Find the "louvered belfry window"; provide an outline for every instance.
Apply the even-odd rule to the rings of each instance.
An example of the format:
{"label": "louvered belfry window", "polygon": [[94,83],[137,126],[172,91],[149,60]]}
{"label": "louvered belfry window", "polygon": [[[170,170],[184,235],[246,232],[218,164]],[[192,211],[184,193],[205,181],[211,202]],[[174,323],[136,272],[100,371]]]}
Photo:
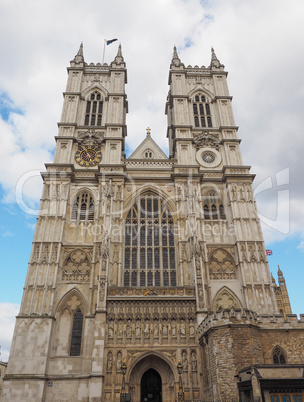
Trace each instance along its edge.
{"label": "louvered belfry window", "polygon": [[220,197],[218,196],[216,192],[212,191],[211,191],[203,197],[203,207],[204,219],[207,220],[226,220],[226,218],[225,209]]}
{"label": "louvered belfry window", "polygon": [[164,201],[158,196],[151,194],[139,197],[127,215],[125,229],[124,283],[124,286],[176,286],[176,274],[175,251],[174,226],[172,217]]}
{"label": "louvered belfry window", "polygon": [[74,202],[72,210],[72,214],[71,218],[72,220],[81,221],[93,221],[94,219],[94,201],[92,196],[88,193],[82,193],[77,196]]}
{"label": "louvered belfry window", "polygon": [[90,95],[89,101],[88,99],[86,106],[85,119],[84,125],[89,126],[101,126],[102,120],[103,104],[102,100],[101,95],[97,90]]}
{"label": "louvered belfry window", "polygon": [[208,127],[212,127],[212,122],[210,108],[208,101],[204,95],[199,94],[194,97],[193,103],[193,107],[194,121],[195,127],[200,127],[204,128]]}

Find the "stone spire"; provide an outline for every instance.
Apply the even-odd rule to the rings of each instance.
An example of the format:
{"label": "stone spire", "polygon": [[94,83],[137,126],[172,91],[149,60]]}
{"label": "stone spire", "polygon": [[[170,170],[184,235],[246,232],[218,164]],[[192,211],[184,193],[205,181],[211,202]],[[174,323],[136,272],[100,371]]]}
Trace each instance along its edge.
{"label": "stone spire", "polygon": [[224,65],[220,63],[220,62],[216,55],[213,46],[211,49],[211,60],[210,67],[213,68],[224,68]]}
{"label": "stone spire", "polygon": [[76,64],[84,63],[83,50],[83,43],[81,42],[79,49],[76,55],[72,61],[71,60],[71,64],[72,62]]}
{"label": "stone spire", "polygon": [[116,57],[115,57],[113,62],[111,62],[117,64],[115,65],[120,65],[120,64],[124,63],[124,57],[123,59],[121,44],[119,44],[119,45]]}
{"label": "stone spire", "polygon": [[173,52],[173,56],[172,60],[171,65],[175,65],[174,66],[178,67],[182,64],[180,58],[178,56],[176,46],[174,46]]}

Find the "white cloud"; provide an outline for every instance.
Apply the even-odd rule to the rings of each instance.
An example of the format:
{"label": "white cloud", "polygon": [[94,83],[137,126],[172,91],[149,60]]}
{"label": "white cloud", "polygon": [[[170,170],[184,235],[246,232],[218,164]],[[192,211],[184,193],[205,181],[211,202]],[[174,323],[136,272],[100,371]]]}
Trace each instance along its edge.
{"label": "white cloud", "polygon": [[[85,61],[102,61],[103,39],[117,37],[122,44],[128,71],[128,84],[126,88],[129,104],[127,145],[131,152],[145,136],[146,127],[151,126],[153,138],[167,151],[165,104],[168,89],[167,80],[173,45],[178,46],[179,56],[185,64],[209,65],[210,59],[210,46],[214,46],[218,57],[225,65],[230,74],[228,80],[230,91],[234,98],[233,106],[243,142],[242,147],[244,164],[252,164],[258,182],[286,167],[290,168],[290,201],[297,203],[304,196],[300,177],[304,167],[303,157],[304,145],[300,134],[304,123],[303,109],[304,86],[299,78],[304,60],[303,42],[304,3],[300,0],[293,1],[292,6],[282,0],[247,2],[239,0],[226,1],[170,0],[157,0],[151,3],[134,0],[127,2],[120,0],[107,4],[93,0],[86,3],[76,3],[71,0],[66,1],[38,2],[32,0],[15,8],[14,2],[2,2],[0,6],[0,17],[2,37],[8,38],[0,43],[0,53],[6,55],[0,67],[0,93],[4,93],[13,104],[13,109],[22,110],[22,114],[12,112],[8,122],[0,120],[1,141],[0,158],[6,161],[1,170],[0,182],[5,190],[5,202],[14,202],[16,182],[24,172],[35,169],[44,169],[44,163],[52,160],[53,138],[57,133],[56,122],[60,120],[62,102],[61,93],[65,88],[66,77],[65,68],[76,53],[80,42],[84,42]],[[41,192],[41,181],[34,180],[25,187],[25,196],[38,202]],[[299,217],[291,210],[291,230],[304,234]],[[117,42],[106,47],[106,62],[112,61],[117,50]],[[261,208],[276,201],[270,198],[259,202]],[[298,211],[303,221],[304,213],[302,209]]]}
{"label": "white cloud", "polygon": [[0,336],[1,354],[0,359],[5,362],[8,361],[9,353],[14,329],[15,321],[15,317],[19,312],[19,305],[15,304],[7,303],[0,303],[0,329],[1,327]]}
{"label": "white cloud", "polygon": [[[291,4],[282,0],[255,1],[231,0],[204,1],[194,0],[158,0],[147,2],[137,0],[108,2],[93,0],[82,2],[56,0],[41,2],[31,0],[24,2],[4,1],[0,2],[0,36],[7,39],[0,42],[0,51],[3,56],[0,67],[0,93],[13,110],[7,122],[0,118],[1,145],[0,150],[1,169],[0,182],[5,191],[4,201],[14,203],[16,183],[26,171],[39,169],[44,171],[44,163],[51,161],[57,133],[56,122],[60,120],[62,101],[61,94],[65,89],[67,75],[65,69],[78,50],[80,42],[84,41],[84,55],[87,63],[102,61],[103,39],[118,38],[121,43],[128,71],[128,83],[126,87],[129,104],[127,145],[132,152],[144,137],[148,126],[152,128],[152,136],[163,149],[167,151],[165,104],[168,90],[167,82],[173,45],[177,46],[180,58],[185,65],[209,65],[211,44],[215,49],[217,56],[229,72],[228,81],[240,137],[244,163],[250,165],[258,183],[286,167],[290,169],[290,235],[303,234],[304,209],[300,206],[304,195],[302,173],[304,169],[304,142],[302,136],[304,124],[303,106],[304,102],[304,85],[302,78],[304,31],[304,4],[302,0],[294,0]],[[259,196],[258,207],[269,217],[273,217],[277,194],[270,192]],[[34,179],[26,184],[24,191],[29,202],[40,200],[41,181]],[[264,231],[267,242],[282,239],[282,235],[268,227]],[[117,50],[117,42],[106,47],[106,62],[112,62]]]}

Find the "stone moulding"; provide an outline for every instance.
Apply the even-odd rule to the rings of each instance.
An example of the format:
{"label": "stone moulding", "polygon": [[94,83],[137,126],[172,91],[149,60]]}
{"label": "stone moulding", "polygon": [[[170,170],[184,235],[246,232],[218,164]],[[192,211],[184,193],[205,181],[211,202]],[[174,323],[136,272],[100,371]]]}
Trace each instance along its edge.
{"label": "stone moulding", "polygon": [[198,328],[199,338],[209,330],[218,327],[236,325],[253,325],[261,328],[274,329],[299,329],[304,330],[304,314],[301,314],[299,319],[296,314],[288,314],[286,319],[284,321],[284,316],[280,314],[269,315],[267,314],[259,315],[255,312],[245,309],[224,309],[226,310],[209,313],[200,324]]}

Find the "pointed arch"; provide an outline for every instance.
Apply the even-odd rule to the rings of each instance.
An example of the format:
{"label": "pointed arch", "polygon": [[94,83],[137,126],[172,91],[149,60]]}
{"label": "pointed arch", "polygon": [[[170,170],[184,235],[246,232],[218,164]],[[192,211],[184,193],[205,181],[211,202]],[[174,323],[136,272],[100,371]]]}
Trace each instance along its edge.
{"label": "pointed arch", "polygon": [[91,191],[85,188],[80,190],[73,196],[72,201],[71,220],[76,222],[85,221],[94,221],[95,209],[95,198]]}
{"label": "pointed arch", "polygon": [[81,292],[75,287],[69,291],[62,297],[57,306],[56,310],[56,314],[60,313],[66,308],[72,312],[76,310],[80,305],[84,315],[86,314],[88,309],[88,305],[85,298]]}
{"label": "pointed arch", "polygon": [[226,216],[224,204],[221,193],[219,189],[215,187],[215,188],[204,189],[202,193],[202,206],[204,214],[204,220],[226,220]]}
{"label": "pointed arch", "polygon": [[287,354],[285,350],[279,345],[275,345],[277,346],[274,346],[271,353],[272,357],[273,364],[277,364],[282,365],[287,364]]}
{"label": "pointed arch", "polygon": [[193,116],[193,122],[195,127],[200,128],[198,127],[205,128],[211,128],[212,126],[211,100],[213,98],[206,95],[206,90],[201,91],[197,88],[196,91],[191,95],[191,99]]}
{"label": "pointed arch", "polygon": [[188,93],[189,98],[193,98],[196,95],[200,93],[206,96],[210,102],[214,100],[215,98],[214,94],[205,88],[203,88],[200,84],[199,86],[195,88]]}
{"label": "pointed arch", "polygon": [[129,208],[125,208],[126,212],[125,221],[125,233],[124,242],[125,246],[123,278],[124,286],[176,286],[176,262],[175,247],[174,224],[173,216],[167,201],[169,197],[162,197],[159,192],[149,186],[144,186],[129,199]]}
{"label": "pointed arch", "polygon": [[[176,212],[176,204],[173,199],[169,197],[167,192],[164,191],[161,187],[151,184],[145,184],[140,187],[135,189],[135,191],[132,191],[130,195],[126,198],[124,207],[124,211],[128,211],[132,206],[135,203],[136,199],[142,195],[146,195],[146,194],[150,193],[153,195],[158,196],[163,199],[171,213],[173,217],[175,216]],[[126,216],[126,212],[125,213],[125,218]]]}
{"label": "pointed arch", "polygon": [[237,272],[237,268],[234,260],[232,256],[229,252],[222,248],[216,248],[211,254],[208,261],[209,275],[210,279],[236,279]]}
{"label": "pointed arch", "polygon": [[217,293],[214,298],[212,308],[213,311],[219,311],[227,309],[231,309],[242,308],[242,304],[239,299],[233,291],[226,286],[223,286]]}
{"label": "pointed arch", "polygon": [[92,92],[96,91],[100,91],[105,99],[108,95],[109,93],[105,87],[103,87],[100,83],[96,83],[95,81],[95,83],[86,88],[82,93],[82,95],[83,99],[87,100]]}

